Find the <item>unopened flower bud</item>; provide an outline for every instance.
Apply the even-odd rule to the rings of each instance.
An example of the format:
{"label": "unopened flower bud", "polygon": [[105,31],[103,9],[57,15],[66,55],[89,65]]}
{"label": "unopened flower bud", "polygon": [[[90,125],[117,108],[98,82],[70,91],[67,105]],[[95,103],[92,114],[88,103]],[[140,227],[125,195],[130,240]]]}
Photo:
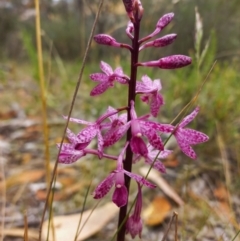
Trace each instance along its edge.
{"label": "unopened flower bud", "polygon": [[132,34],[134,30],[134,26],[132,22],[130,21],[129,21],[127,26],[126,31],[127,36],[131,39],[133,39],[133,35]]}
{"label": "unopened flower bud", "polygon": [[99,34],[95,36],[94,35],[94,40],[99,44],[112,46],[117,47],[121,47],[121,44],[117,42],[114,38],[109,35],[103,34]]}
{"label": "unopened flower bud", "polygon": [[137,63],[137,66],[157,67],[158,67],[162,69],[172,69],[181,68],[186,66],[190,64],[191,64],[192,61],[190,57],[182,55],[171,55],[173,56],[168,56],[155,61],[150,61],[142,63]]}
{"label": "unopened flower bud", "polygon": [[95,36],[94,35],[94,40],[99,44],[106,45],[110,46],[115,47],[125,48],[131,50],[131,46],[130,46],[127,44],[117,42],[114,38],[109,35],[105,34],[99,34]]}
{"label": "unopened flower bud", "polygon": [[171,34],[164,36],[153,41],[148,42],[142,46],[140,47],[139,51],[140,51],[145,48],[150,47],[162,47],[166,46],[170,44],[176,39],[177,35],[178,34]]}
{"label": "unopened flower bud", "polygon": [[174,16],[174,13],[170,13],[163,15],[158,21],[156,27],[157,28],[159,28],[161,30],[165,27],[170,23]]}
{"label": "unopened flower bud", "polygon": [[135,20],[134,19],[133,12],[133,6],[134,0],[123,0],[123,3],[125,7],[125,9],[131,21]]}
{"label": "unopened flower bud", "polygon": [[143,15],[144,10],[142,6],[142,4],[140,0],[136,0],[135,3],[135,10],[137,11],[138,15],[138,20],[141,20]]}
{"label": "unopened flower bud", "polygon": [[158,21],[156,25],[156,27],[154,31],[149,35],[140,40],[139,43],[142,43],[150,39],[155,36],[159,33],[160,33],[163,28],[164,28],[170,23],[174,16],[174,13],[169,13],[164,15],[158,20]]}

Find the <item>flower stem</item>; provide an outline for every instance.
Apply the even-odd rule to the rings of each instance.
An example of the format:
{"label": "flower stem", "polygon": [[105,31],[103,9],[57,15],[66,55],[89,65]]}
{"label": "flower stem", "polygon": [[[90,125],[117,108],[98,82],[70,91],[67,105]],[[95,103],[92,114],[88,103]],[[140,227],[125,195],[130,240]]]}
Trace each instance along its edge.
{"label": "flower stem", "polygon": [[[136,63],[138,63],[139,45],[138,41],[139,41],[140,24],[140,20],[138,20],[138,14],[137,10],[135,14],[134,33],[134,37],[132,41],[131,63],[131,72],[129,84],[128,99],[128,121],[132,120],[131,119],[130,112],[130,102],[133,100],[135,103],[135,94],[137,75],[137,68]],[[118,224],[119,231],[117,235],[117,241],[125,241],[126,225],[122,222],[126,222],[127,209],[128,203],[126,205],[120,208]],[[130,145],[128,145],[126,152],[126,158],[124,162],[124,169],[130,172],[131,172],[133,155]],[[125,185],[129,193],[130,180],[130,177],[129,177],[125,175]],[[131,132],[131,128],[130,128],[127,133],[127,141],[130,142],[132,136]]]}

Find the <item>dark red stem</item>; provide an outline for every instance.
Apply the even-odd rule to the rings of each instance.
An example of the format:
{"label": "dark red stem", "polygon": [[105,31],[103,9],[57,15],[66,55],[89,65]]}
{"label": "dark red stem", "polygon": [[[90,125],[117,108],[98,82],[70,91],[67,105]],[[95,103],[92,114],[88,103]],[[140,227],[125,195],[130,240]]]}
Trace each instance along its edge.
{"label": "dark red stem", "polygon": [[[132,41],[131,62],[131,72],[129,84],[128,101],[128,121],[132,120],[131,119],[130,112],[130,102],[131,100],[135,101],[135,94],[137,75],[137,68],[136,63],[138,63],[139,45],[139,40],[140,24],[140,20],[138,20],[138,15],[137,12],[135,16],[134,31],[134,37]],[[119,231],[117,237],[117,241],[124,241],[125,239],[126,227],[126,219],[128,202],[126,205],[120,208],[118,224]],[[132,164],[133,154],[129,144],[127,148],[126,153],[126,158],[124,162],[124,169],[130,172],[131,172],[132,168]],[[129,191],[130,182],[130,178],[129,177],[125,175],[125,185],[128,191]],[[131,132],[131,128],[130,128],[127,133],[127,141],[130,142],[132,136]]]}

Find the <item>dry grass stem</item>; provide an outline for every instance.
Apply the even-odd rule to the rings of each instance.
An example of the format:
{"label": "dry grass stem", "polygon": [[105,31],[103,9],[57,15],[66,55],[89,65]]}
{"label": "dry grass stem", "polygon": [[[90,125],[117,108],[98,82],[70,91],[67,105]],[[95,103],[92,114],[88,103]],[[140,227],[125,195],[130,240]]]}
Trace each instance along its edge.
{"label": "dry grass stem", "polygon": [[5,221],[5,217],[6,195],[6,184],[5,175],[4,162],[4,158],[2,156],[2,152],[0,148],[0,166],[1,170],[0,171],[2,179],[2,183],[3,183],[1,190],[2,190],[1,197],[1,204],[2,202],[1,213],[2,219],[0,229],[1,233],[0,234],[0,241],[3,241],[4,239],[4,233]]}
{"label": "dry grass stem", "polygon": [[28,224],[27,215],[27,211],[25,211],[24,214],[24,241],[28,241]]}
{"label": "dry grass stem", "polygon": [[176,237],[177,233],[176,235],[177,230],[176,225],[177,225],[176,221],[177,223],[177,218],[178,214],[175,212],[174,212],[170,220],[166,231],[161,241],[165,241],[167,237],[169,231],[173,222],[174,222],[174,218],[175,220],[175,241],[177,240]]}

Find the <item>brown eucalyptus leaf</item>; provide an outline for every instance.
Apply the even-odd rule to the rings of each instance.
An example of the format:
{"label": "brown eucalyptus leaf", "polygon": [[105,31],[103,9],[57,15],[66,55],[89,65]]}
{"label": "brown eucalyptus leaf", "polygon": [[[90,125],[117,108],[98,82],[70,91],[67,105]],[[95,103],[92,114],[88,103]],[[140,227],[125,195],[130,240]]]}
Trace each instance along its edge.
{"label": "brown eucalyptus leaf", "polygon": [[168,215],[171,210],[171,205],[167,199],[163,197],[155,197],[154,199],[147,208],[143,211],[142,216],[144,221],[146,225],[151,226],[153,226],[161,224]]}
{"label": "brown eucalyptus leaf", "polygon": [[[78,241],[84,240],[89,237],[95,234],[104,228],[109,221],[116,215],[119,209],[112,202],[104,205],[94,210],[88,210],[82,213],[82,221],[80,227],[84,227],[83,228],[77,240]],[[80,214],[73,214],[75,215],[62,216],[54,217],[55,237],[57,241],[74,240],[77,230],[78,222],[79,224]],[[46,240],[47,236],[48,226],[48,221],[45,221],[43,225],[43,240]],[[51,240],[52,235],[50,231],[49,241],[53,241]],[[85,221],[87,223],[84,225]]]}

